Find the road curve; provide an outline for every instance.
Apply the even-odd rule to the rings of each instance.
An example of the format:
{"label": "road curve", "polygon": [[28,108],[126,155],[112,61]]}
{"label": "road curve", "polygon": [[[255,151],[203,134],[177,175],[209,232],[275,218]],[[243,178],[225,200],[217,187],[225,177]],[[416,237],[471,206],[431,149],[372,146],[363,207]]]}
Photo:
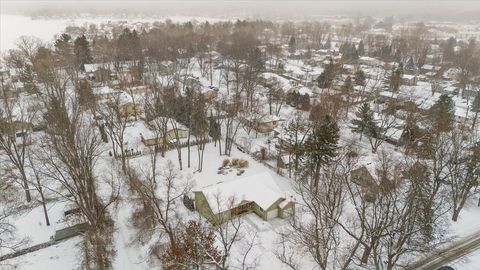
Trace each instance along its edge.
{"label": "road curve", "polygon": [[471,234],[451,243],[451,244],[429,254],[425,257],[420,259],[405,267],[406,270],[435,270],[442,266],[447,265],[458,259],[463,257],[480,248],[480,230],[475,233]]}

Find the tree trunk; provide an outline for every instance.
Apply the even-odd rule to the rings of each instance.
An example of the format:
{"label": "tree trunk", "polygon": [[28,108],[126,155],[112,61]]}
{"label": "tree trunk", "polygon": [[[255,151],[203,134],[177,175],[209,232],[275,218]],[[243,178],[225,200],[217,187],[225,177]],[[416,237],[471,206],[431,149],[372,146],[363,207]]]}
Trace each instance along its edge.
{"label": "tree trunk", "polygon": [[29,188],[28,182],[24,169],[21,168],[20,171],[22,179],[23,184],[23,188],[25,189],[26,200],[27,202],[31,202],[31,196]]}
{"label": "tree trunk", "polygon": [[187,167],[190,168],[190,128],[188,131],[187,149],[188,153],[187,158]]}
{"label": "tree trunk", "polygon": [[365,265],[368,263],[368,259],[372,250],[372,248],[367,246],[365,246],[365,248],[361,258],[361,263]]}
{"label": "tree trunk", "polygon": [[478,119],[478,112],[475,112],[475,116],[473,120],[472,126],[472,130],[474,130],[476,125],[476,123]]}
{"label": "tree trunk", "polygon": [[46,203],[44,195],[42,190],[40,189],[42,188],[39,188],[39,192],[41,196],[42,204],[45,220],[47,226],[50,226],[50,222],[47,209],[46,207]]}
{"label": "tree trunk", "polygon": [[452,221],[456,222],[458,220],[459,212],[460,214],[460,209],[456,208],[453,209]]}

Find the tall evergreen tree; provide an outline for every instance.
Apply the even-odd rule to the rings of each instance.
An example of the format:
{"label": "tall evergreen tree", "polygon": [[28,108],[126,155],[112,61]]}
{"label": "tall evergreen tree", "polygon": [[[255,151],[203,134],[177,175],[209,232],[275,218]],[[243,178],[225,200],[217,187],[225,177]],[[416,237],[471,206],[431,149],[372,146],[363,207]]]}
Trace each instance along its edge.
{"label": "tall evergreen tree", "polygon": [[289,42],[288,47],[289,45],[289,51],[290,53],[294,53],[296,50],[296,40],[294,36],[291,36]]}
{"label": "tall evergreen tree", "polygon": [[317,79],[318,86],[321,88],[330,88],[334,79],[335,75],[335,67],[332,59],[331,58],[329,64],[325,67],[324,71],[321,73]]}
{"label": "tall evergreen tree", "polygon": [[55,54],[60,63],[65,63],[63,64],[69,63],[70,58],[73,54],[71,40],[71,36],[67,34],[64,33],[56,40],[54,44],[55,50]]}
{"label": "tall evergreen tree", "polygon": [[363,56],[365,54],[365,50],[363,41],[362,39],[359,43],[357,51],[358,51],[358,55],[361,56]]}
{"label": "tall evergreen tree", "polygon": [[330,49],[331,47],[331,38],[332,37],[328,36],[326,41],[324,45],[323,44],[324,49]]}
{"label": "tall evergreen tree", "polygon": [[348,94],[352,89],[353,88],[353,84],[352,80],[350,76],[346,76],[348,77],[346,78],[343,86],[342,85],[342,90],[343,92]]}
{"label": "tall evergreen tree", "polygon": [[77,37],[74,42],[74,48],[75,62],[78,67],[83,71],[84,71],[84,64],[86,64],[91,63],[93,59],[92,58],[90,46],[88,41],[84,35],[81,36]]}
{"label": "tall evergreen tree", "polygon": [[288,146],[287,150],[290,156],[289,169],[289,173],[293,169],[295,173],[298,169],[304,155],[304,141],[306,137],[303,123],[299,119],[295,119],[289,123],[285,129],[285,140]]}
{"label": "tall evergreen tree", "polygon": [[373,131],[375,130],[375,126],[374,117],[373,111],[368,103],[364,103],[355,114],[356,114],[356,118],[351,121],[352,127],[352,131],[358,133],[360,133],[360,141],[362,138],[363,134],[369,134]]}
{"label": "tall evergreen tree", "polygon": [[442,94],[434,105],[430,109],[430,114],[433,125],[434,131],[439,132],[445,132],[451,130],[455,117],[455,110],[454,103],[451,97],[446,94]]}
{"label": "tall evergreen tree", "polygon": [[317,187],[322,166],[328,165],[335,155],[338,148],[339,130],[337,123],[328,113],[321,122],[314,122],[312,131],[309,136],[305,141],[304,148],[304,160],[303,164],[305,171],[303,172],[308,174],[312,188],[315,190]]}
{"label": "tall evergreen tree", "polygon": [[358,69],[355,74],[355,83],[356,85],[365,86],[365,82],[366,78],[365,73],[360,69]]}
{"label": "tall evergreen tree", "polygon": [[455,57],[455,53],[454,48],[456,44],[456,39],[452,37],[448,39],[443,47],[443,62],[449,62],[453,61]]}
{"label": "tall evergreen tree", "polygon": [[394,92],[397,92],[399,89],[401,84],[403,72],[403,66],[401,62],[398,67],[393,69],[392,69],[390,77],[390,90]]}

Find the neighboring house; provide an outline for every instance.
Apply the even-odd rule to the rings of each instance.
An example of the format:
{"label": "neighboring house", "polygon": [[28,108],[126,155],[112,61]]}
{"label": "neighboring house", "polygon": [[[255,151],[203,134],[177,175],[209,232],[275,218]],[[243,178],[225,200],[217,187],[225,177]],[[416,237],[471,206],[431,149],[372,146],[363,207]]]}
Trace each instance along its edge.
{"label": "neighboring house", "polygon": [[98,87],[92,88],[92,91],[97,100],[105,100],[110,99],[116,97],[114,96],[120,92],[120,91],[114,89],[107,86],[102,86],[104,87]]}
{"label": "neighboring house", "polygon": [[9,137],[13,139],[17,145],[22,145],[24,142],[26,145],[31,144],[31,137],[27,135],[32,132],[32,124],[28,122],[20,121],[16,120],[11,123],[7,122],[2,123],[0,118],[0,135],[5,134]]}
{"label": "neighboring house", "polygon": [[395,102],[399,99],[399,95],[396,93],[389,91],[380,91],[376,100],[379,103],[391,102]]}
{"label": "neighboring house", "polygon": [[128,68],[128,69],[118,72],[118,78],[122,83],[131,84],[139,81],[140,79],[140,74],[137,69],[133,68]]}
{"label": "neighboring house", "polygon": [[420,71],[425,74],[429,76],[434,75],[432,76],[436,75],[437,72],[440,71],[441,67],[439,66],[432,65],[428,64],[424,64],[421,68]]}
{"label": "neighboring house", "polygon": [[213,51],[209,53],[208,52],[204,54],[204,64],[209,65],[212,63],[213,65],[213,67],[217,67],[221,65],[223,60],[223,56],[219,53],[215,51]]}
{"label": "neighboring house", "polygon": [[[124,91],[115,91],[115,89],[112,93],[108,87],[102,94],[101,90],[99,95],[98,92],[93,92],[99,99],[108,102],[106,103],[111,103],[118,107],[119,112],[120,116],[124,117],[128,117],[137,116],[142,113],[142,108],[138,101],[136,101],[132,95],[128,94]],[[107,87],[101,87],[104,89]]]}
{"label": "neighboring house", "polygon": [[132,102],[127,102],[129,103],[120,104],[119,107],[119,112],[122,117],[128,117],[137,116],[142,113],[141,106],[138,104],[136,104]]}
{"label": "neighboring house", "polygon": [[295,203],[292,199],[288,199],[281,193],[279,188],[272,177],[268,172],[263,172],[258,174],[230,181],[222,182],[193,191],[194,193],[195,208],[201,215],[214,224],[220,224],[230,220],[237,216],[248,213],[255,213],[261,218],[266,221],[276,218],[285,218],[294,214]]}
{"label": "neighboring house", "polygon": [[163,117],[159,117],[153,120],[148,123],[149,127],[153,130],[157,130],[161,133],[165,132],[165,134],[159,138],[157,138],[152,131],[148,134],[140,134],[142,142],[147,146],[155,146],[162,145],[165,140],[168,143],[174,143],[177,139],[177,134],[179,141],[188,137],[188,128],[174,120],[167,118]]}
{"label": "neighboring house", "polygon": [[382,61],[375,58],[365,56],[361,56],[363,57],[360,57],[358,62],[361,64],[369,66],[382,66],[386,64]]}
{"label": "neighboring house", "polygon": [[417,76],[415,75],[403,74],[402,77],[402,84],[404,85],[411,86],[415,86],[417,83]]}
{"label": "neighboring house", "polygon": [[268,133],[272,131],[277,127],[278,123],[281,119],[277,116],[273,115],[268,115],[264,117],[254,118],[256,117],[246,117],[243,119],[246,124],[247,125],[251,127],[256,131],[260,133]]}
{"label": "neighboring house", "polygon": [[357,67],[355,65],[349,64],[343,64],[342,68],[343,72],[343,74],[354,75],[357,70]]}
{"label": "neighboring house", "polygon": [[451,80],[460,81],[462,71],[458,68],[451,68],[447,70],[443,73],[443,78],[446,79]]}
{"label": "neighboring house", "polygon": [[114,67],[113,64],[109,63],[105,63],[103,64],[84,64],[84,67],[86,78],[92,81],[97,82],[106,82],[115,79]]}
{"label": "neighboring house", "polygon": [[385,136],[385,140],[389,143],[395,146],[402,146],[404,143],[402,136],[402,135],[404,131],[403,129],[395,128],[391,127],[386,133]]}

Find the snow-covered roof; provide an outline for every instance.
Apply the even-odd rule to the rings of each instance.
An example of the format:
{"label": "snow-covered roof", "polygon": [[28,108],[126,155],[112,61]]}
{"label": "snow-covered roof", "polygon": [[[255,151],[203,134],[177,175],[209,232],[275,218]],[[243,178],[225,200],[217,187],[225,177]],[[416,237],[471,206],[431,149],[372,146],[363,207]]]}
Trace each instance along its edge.
{"label": "snow-covered roof", "polygon": [[107,86],[102,86],[104,87],[96,87],[92,89],[92,91],[94,94],[95,95],[105,95],[112,94],[118,92],[118,91]]}
{"label": "snow-covered roof", "polygon": [[437,71],[441,69],[441,67],[428,64],[424,64],[421,68],[425,70]]}
{"label": "snow-covered roof", "polygon": [[404,130],[395,128],[390,128],[386,133],[386,137],[387,137],[394,140],[400,140],[401,136]]}
{"label": "snow-covered roof", "polygon": [[384,97],[396,99],[398,98],[398,94],[388,91],[383,91],[379,92],[379,95]]}
{"label": "snow-covered roof", "polygon": [[313,94],[313,93],[312,89],[303,86],[301,87],[297,90],[300,95],[303,95],[308,94],[310,96],[314,95]]}
{"label": "snow-covered roof", "polygon": [[263,209],[267,209],[278,200],[285,197],[269,172],[263,172],[254,175],[230,181],[222,182],[195,191],[198,192],[202,192],[206,198],[211,208],[214,213],[220,213],[230,209],[245,200],[254,202]]}
{"label": "snow-covered roof", "polygon": [[413,75],[407,74],[403,74],[402,77],[402,79],[412,80],[413,79],[417,76]]}
{"label": "snow-covered roof", "polygon": [[384,65],[384,62],[375,58],[371,57],[363,56],[359,58],[360,62],[367,63],[371,65]]}

